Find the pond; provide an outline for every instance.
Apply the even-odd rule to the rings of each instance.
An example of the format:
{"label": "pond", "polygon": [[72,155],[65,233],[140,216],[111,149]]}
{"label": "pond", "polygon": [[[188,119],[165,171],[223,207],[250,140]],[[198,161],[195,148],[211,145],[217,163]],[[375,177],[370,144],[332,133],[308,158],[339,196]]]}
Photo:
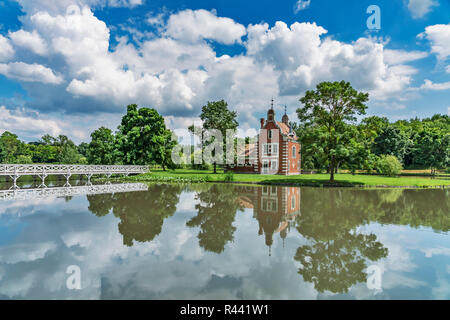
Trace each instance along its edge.
{"label": "pond", "polygon": [[[0,191],[0,299],[450,299],[450,205],[448,189],[380,189],[269,187],[226,184],[196,184],[188,185],[166,184],[128,184],[119,185],[60,187],[56,185],[44,192],[32,185],[24,186],[32,189],[16,191]],[[80,287],[71,287],[78,280]]]}

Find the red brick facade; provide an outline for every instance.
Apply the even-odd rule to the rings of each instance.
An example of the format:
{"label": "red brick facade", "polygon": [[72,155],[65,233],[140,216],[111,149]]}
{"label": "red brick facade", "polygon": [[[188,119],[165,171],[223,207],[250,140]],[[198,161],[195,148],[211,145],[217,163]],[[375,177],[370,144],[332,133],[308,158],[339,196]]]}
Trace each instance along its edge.
{"label": "red brick facade", "polygon": [[227,166],[226,169],[237,173],[249,173],[270,174],[291,175],[300,174],[301,170],[300,145],[295,134],[289,124],[289,120],[287,114],[283,115],[281,122],[276,121],[274,109],[272,108],[268,110],[267,119],[262,118],[260,132],[256,143],[253,148],[256,148],[256,152],[257,158],[252,165],[242,166]]}

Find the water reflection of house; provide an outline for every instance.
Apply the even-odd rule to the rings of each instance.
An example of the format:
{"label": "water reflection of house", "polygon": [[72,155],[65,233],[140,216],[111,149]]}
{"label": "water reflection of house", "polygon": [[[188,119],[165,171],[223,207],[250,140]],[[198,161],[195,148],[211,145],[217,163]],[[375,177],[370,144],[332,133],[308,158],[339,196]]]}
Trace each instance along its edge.
{"label": "water reflection of house", "polygon": [[241,206],[248,208],[253,208],[254,218],[258,219],[259,227],[258,235],[264,235],[266,244],[269,248],[269,256],[274,237],[277,233],[283,240],[284,247],[284,241],[296,216],[300,214],[300,188],[296,187],[264,186],[259,188],[251,187],[239,187],[241,195],[239,199]]}

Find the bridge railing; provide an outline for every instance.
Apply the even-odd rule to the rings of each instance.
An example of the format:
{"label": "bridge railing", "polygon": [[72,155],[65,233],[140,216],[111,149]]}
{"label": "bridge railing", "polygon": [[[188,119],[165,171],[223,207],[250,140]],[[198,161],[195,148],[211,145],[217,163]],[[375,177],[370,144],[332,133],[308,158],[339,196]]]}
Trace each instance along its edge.
{"label": "bridge railing", "polygon": [[112,193],[143,191],[148,191],[148,186],[142,183],[125,183],[121,184],[114,184],[92,185],[81,186],[59,187],[50,187],[27,189],[0,190],[0,200],[25,200],[38,199],[52,197],[62,197],[80,195],[88,195]]}
{"label": "bridge railing", "polygon": [[47,174],[47,175],[56,174],[124,174],[145,173],[149,171],[149,166],[129,165],[71,165],[49,164],[0,164],[0,175],[32,175]]}

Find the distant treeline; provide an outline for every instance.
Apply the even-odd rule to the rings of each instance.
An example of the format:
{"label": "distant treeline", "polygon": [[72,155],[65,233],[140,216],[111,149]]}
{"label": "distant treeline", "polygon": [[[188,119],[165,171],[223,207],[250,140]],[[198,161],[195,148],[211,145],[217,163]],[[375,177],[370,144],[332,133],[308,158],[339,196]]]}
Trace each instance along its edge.
{"label": "distant treeline", "polygon": [[[392,123],[385,117],[372,116],[364,118],[359,124],[348,124],[347,137],[339,137],[350,141],[345,148],[337,150],[336,156],[339,160],[339,168],[354,170],[363,169],[370,170],[374,169],[381,156],[388,155],[395,156],[401,163],[404,168],[413,169],[444,169],[449,167],[450,163],[450,116],[437,114],[430,118],[403,120],[399,120]],[[324,156],[325,151],[321,143],[322,129],[315,127],[304,127],[294,124],[298,136],[302,143],[302,168],[328,169],[328,165]]]}
{"label": "distant treeline", "polygon": [[[6,131],[0,136],[0,163],[23,163],[102,164],[141,164],[160,165],[164,168],[175,166],[171,161],[171,151],[176,142],[172,140],[172,132],[166,128],[163,117],[154,109],[140,108],[136,105],[129,105],[116,132],[102,126],[91,134],[91,142],[77,145],[65,135],[54,137],[45,134],[39,141],[26,143],[20,140],[17,135]],[[346,124],[345,137],[338,137],[349,140],[345,148],[337,149],[338,168],[354,170],[361,169],[370,170],[374,169],[382,156],[389,155],[395,156],[405,168],[420,168],[443,169],[449,167],[450,157],[450,116],[437,114],[430,118],[402,120],[391,123],[386,117],[373,116],[364,118],[359,124]],[[321,142],[322,128],[317,126],[305,127],[296,123],[292,124],[302,144],[302,168],[329,169],[325,155],[327,151],[325,144]]]}

